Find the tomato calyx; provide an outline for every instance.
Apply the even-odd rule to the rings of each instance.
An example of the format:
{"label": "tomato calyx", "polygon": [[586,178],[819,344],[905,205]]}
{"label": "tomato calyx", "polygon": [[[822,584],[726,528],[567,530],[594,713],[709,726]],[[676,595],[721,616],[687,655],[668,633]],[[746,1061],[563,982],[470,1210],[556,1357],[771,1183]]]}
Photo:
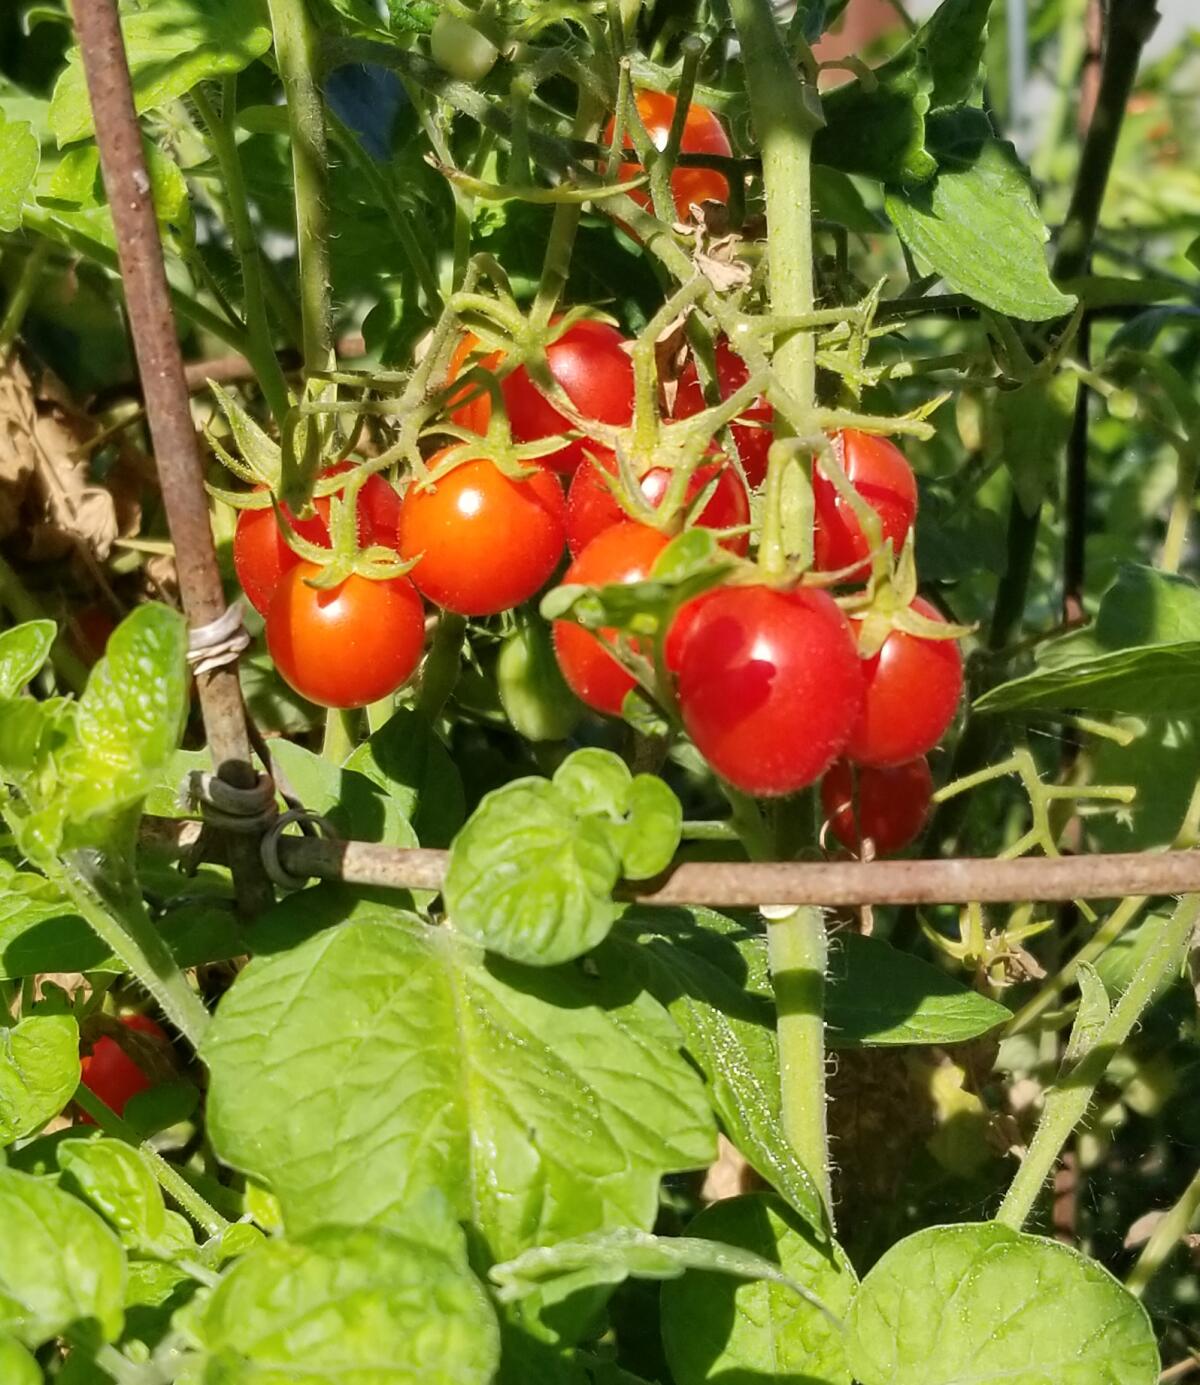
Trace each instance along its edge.
{"label": "tomato calyx", "polygon": [[860,653],[864,659],[874,658],[893,631],[900,631],[918,639],[934,641],[958,641],[973,633],[976,627],[956,624],[927,616],[919,610],[918,586],[914,538],[910,533],[899,559],[890,573],[877,585],[872,580],[864,594],[841,599],[839,603],[856,627]]}

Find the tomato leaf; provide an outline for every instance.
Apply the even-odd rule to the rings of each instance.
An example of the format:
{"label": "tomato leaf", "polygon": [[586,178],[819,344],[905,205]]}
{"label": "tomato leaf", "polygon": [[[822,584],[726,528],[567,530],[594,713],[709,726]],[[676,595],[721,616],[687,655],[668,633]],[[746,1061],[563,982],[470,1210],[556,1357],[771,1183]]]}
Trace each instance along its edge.
{"label": "tomato leaf", "polygon": [[1152,1326],[1143,1306],[1101,1267],[1066,1245],[1019,1233],[994,1223],[926,1228],[888,1250],[865,1278],[847,1319],[848,1354],[852,1374],[863,1385],[960,1385],[986,1378],[1002,1378],[1011,1385],[1154,1385],[1161,1369]]}
{"label": "tomato leaf", "polygon": [[422,846],[447,847],[465,819],[465,798],[460,772],[426,718],[414,709],[401,708],[347,759],[345,768],[362,774],[380,786],[412,825]]}
{"label": "tomato leaf", "polygon": [[4,110],[0,108],[0,232],[15,232],[20,228],[23,208],[37,174],[40,161],[40,146],[31,124],[7,119]]}
{"label": "tomato leaf", "polygon": [[1025,512],[1032,514],[1046,497],[1054,492],[1056,478],[1073,423],[1079,384],[1075,372],[1059,371],[1047,375],[1041,374],[1014,389],[999,389],[990,395],[984,414],[984,446],[989,460],[1008,469]]}
{"label": "tomato leaf", "polygon": [[71,1015],[29,1015],[11,1028],[0,1028],[0,1148],[39,1129],[65,1108],[78,1086],[80,1070],[78,1025]]}
{"label": "tomato leaf", "polygon": [[56,637],[56,628],[53,621],[36,619],[0,633],[0,698],[16,698],[44,666]]}
{"label": "tomato leaf", "polygon": [[[272,36],[261,0],[157,0],[151,7],[139,8],[128,0],[121,0],[121,23],[132,78],[136,110],[139,114],[162,107],[186,94],[201,81],[239,72],[270,49]],[[94,126],[78,47],[68,53],[68,64],[55,85],[48,119],[61,147],[92,134]]]}
{"label": "tomato leaf", "polygon": [[442,1191],[458,1217],[472,1219],[495,1260],[607,1226],[653,1227],[663,1173],[704,1166],[714,1155],[716,1133],[701,1081],[679,1051],[679,1035],[668,1015],[649,995],[569,967],[527,969],[492,957],[445,927],[432,927],[385,905],[363,901],[348,910],[348,894],[321,887],[278,907],[250,938],[259,953],[224,997],[201,1050],[211,1073],[208,1113],[211,1137],[221,1158],[272,1189],[292,1234],[329,1222],[403,1226],[409,1209],[431,1188]]}
{"label": "tomato leaf", "polygon": [[417,846],[417,837],[398,800],[386,792],[385,788],[364,773],[348,767],[338,767],[298,745],[279,739],[271,747],[272,760],[282,771],[291,790],[307,808],[328,818],[344,839],[408,847]]}
{"label": "tomato leaf", "polygon": [[33,1350],[74,1327],[89,1338],[111,1342],[121,1333],[126,1272],[125,1258],[119,1240],[90,1208],[49,1182],[9,1168],[0,1168],[0,1223],[5,1229],[0,1241],[0,1329]]}
{"label": "tomato leaf", "polygon": [[414,1234],[414,1228],[327,1228],[299,1240],[266,1242],[235,1264],[191,1321],[192,1331],[208,1354],[207,1379],[246,1383],[265,1378],[383,1379],[398,1385],[488,1385],[499,1361],[499,1333],[487,1295],[468,1267],[463,1234],[446,1215],[435,1239]]}
{"label": "tomato leaf", "polygon": [[195,1249],[194,1240],[184,1223],[186,1238],[183,1246],[169,1247],[167,1212],[159,1186],[136,1149],[114,1138],[69,1139],[58,1146],[57,1159],[63,1174],[62,1186],[87,1202],[112,1226],[128,1249],[148,1254],[162,1253],[169,1259],[173,1250]]}
{"label": "tomato leaf", "polygon": [[[851,1385],[838,1318],[849,1309],[857,1279],[840,1246],[823,1241],[778,1196],[757,1193],[715,1202],[690,1223],[687,1236],[715,1241],[726,1255],[734,1246],[780,1268],[780,1278],[763,1276],[742,1284],[701,1264],[687,1267],[695,1271],[664,1286],[662,1294],[663,1343],[677,1385],[698,1385],[716,1379],[776,1379],[818,1381],[823,1385]],[[805,1286],[807,1297],[796,1296],[781,1279]]]}
{"label": "tomato leaf", "polygon": [[[116,235],[101,173],[98,149],[94,143],[67,150],[38,194],[39,203],[50,211],[57,222],[115,250]],[[171,237],[178,247],[190,246],[194,237],[192,210],[186,181],[178,165],[147,137],[143,137],[143,145],[158,224],[164,238]]]}
{"label": "tomato leaf", "polygon": [[1050,279],[1043,247],[1049,235],[1038,209],[1027,174],[1011,145],[992,137],[981,112],[964,112],[969,124],[958,116],[939,122],[937,130],[944,142],[939,149],[937,179],[925,186],[890,186],[884,203],[887,214],[907,246],[954,290],[965,294],[986,306],[1023,320],[1042,321],[1068,314],[1076,299],[1061,292]]}

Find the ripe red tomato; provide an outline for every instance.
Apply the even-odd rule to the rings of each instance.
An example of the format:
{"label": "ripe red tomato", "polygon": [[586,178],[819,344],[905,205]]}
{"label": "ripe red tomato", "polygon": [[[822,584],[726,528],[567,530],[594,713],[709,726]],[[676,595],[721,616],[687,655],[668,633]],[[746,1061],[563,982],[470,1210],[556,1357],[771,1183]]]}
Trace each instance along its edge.
{"label": "ripe red tomato", "polygon": [[[81,1083],[119,1116],[123,1115],[127,1103],[134,1096],[149,1089],[153,1085],[150,1078],[113,1038],[104,1035],[93,1044],[91,1054],[81,1057]],[[142,1015],[132,1014],[119,1017],[120,1023],[130,1029],[155,1037],[165,1044],[169,1042],[167,1034],[153,1019]],[[83,1123],[94,1124],[93,1119],[85,1113],[80,1117]]]}
{"label": "ripe red tomato", "polygon": [[424,642],[424,612],[419,594],[406,576],[376,582],[353,573],[335,588],[315,589],[305,580],[318,574],[317,566],[303,561],[285,574],[269,607],[266,623],[267,647],[280,675],[302,696],[323,706],[347,709],[366,706],[396,691],[411,676],[421,656]]}
{"label": "ripe red tomato", "polygon": [[[672,172],[671,183],[677,214],[681,220],[689,220],[691,204],[709,200],[728,203],[729,185],[725,176],[714,169],[699,167],[678,167]],[[733,153],[723,123],[713,111],[693,101],[688,108],[680,148],[683,153],[710,154],[728,157]],[[675,96],[650,90],[642,90],[635,97],[638,112],[655,148],[661,150],[666,147],[677,104]],[[623,181],[636,177],[642,170],[639,163],[622,163],[618,177]],[[631,194],[641,206],[649,207],[652,200],[647,189],[641,188]],[[606,128],[602,141],[610,146],[615,130],[615,118],[611,118]],[[633,139],[626,133],[623,147],[633,148]]]}
{"label": "ripe red tomato", "polygon": [[[916,482],[911,468],[898,448],[886,439],[847,429],[833,438],[846,474],[857,491],[880,516],[884,539],[891,539],[894,553],[899,553],[915,520],[918,500]],[[814,539],[816,568],[821,571],[836,571],[861,563],[852,576],[863,579],[867,574],[868,542],[852,509],[818,467],[814,468],[813,483],[816,525]]]}
{"label": "ripe red tomato", "polygon": [[[575,557],[604,530],[628,518],[606,484],[597,466],[589,463],[579,467],[572,480],[567,499],[567,542]],[[700,466],[691,479],[686,493],[689,502],[703,491],[716,479],[716,488],[696,520],[699,525],[719,530],[748,527],[750,521],[749,495],[735,468],[725,458]],[[657,508],[661,503],[671,478],[668,468],[658,467],[649,470],[640,478],[640,488],[646,501]],[[750,547],[748,531],[721,540],[723,546],[733,553],[745,555]],[[596,458],[606,472],[615,473],[617,464],[611,453],[599,453]]]}
{"label": "ripe red tomato", "polygon": [[[451,395],[448,402],[451,421],[460,427],[481,434],[486,433],[491,415],[491,397],[485,390],[470,398],[476,387],[472,382]],[[491,352],[470,363],[471,354],[479,349],[480,343],[475,335],[468,332],[460,340],[451,358],[447,374],[447,383],[452,383],[465,369],[477,366],[494,372],[502,359],[502,352]],[[465,398],[466,402],[458,403]]]}
{"label": "ripe red tomato", "polygon": [[778,590],[763,586],[730,586],[705,594],[681,610],[682,630],[669,641],[668,662],[678,669],[678,697],[684,725],[696,746],[716,772],[741,791],[758,796],[784,795],[797,791],[819,778],[844,748],[862,706],[863,688],[861,664],[850,625],[830,595],[814,589]]}
{"label": "ripe red tomato", "polygon": [[[626,694],[634,688],[636,682],[604,645],[615,640],[615,631],[601,629],[598,636],[569,621],[554,623],[554,645],[559,664],[568,685],[582,701],[594,709],[614,716],[619,715]],[[633,582],[645,579],[668,541],[660,531],[627,520],[611,527],[595,538],[572,563],[563,579],[563,583],[596,586]]]}
{"label": "ripe red tomato", "polygon": [[[274,510],[269,508],[239,512],[233,543],[233,558],[236,575],[246,597],[260,614],[265,615],[273,595],[283,575],[302,560],[288,544],[276,521]],[[358,496],[358,538],[362,546],[380,545],[394,549],[400,502],[396,492],[383,476],[374,474],[364,484]],[[322,496],[314,501],[315,515],[298,522],[285,505],[284,513],[299,537],[320,545],[328,545],[330,541],[328,526],[329,498]],[[348,460],[322,471],[323,478],[351,471],[354,464]]]}
{"label": "ripe red tomato", "polygon": [[[766,400],[760,398],[740,416],[754,423],[734,423],[732,430],[747,481],[754,489],[762,484],[766,476],[769,449],[774,439],[772,428],[774,412]],[[721,400],[726,400],[746,384],[750,376],[749,368],[729,344],[728,339],[722,336],[717,341],[715,351],[717,382]],[[672,414],[676,420],[694,416],[707,407],[695,363],[689,360],[679,379]]]}
{"label": "ripe red tomato", "polygon": [[890,768],[861,767],[855,776],[848,760],[838,760],[823,778],[821,785],[822,807],[833,833],[844,846],[858,854],[864,839],[870,839],[878,856],[900,851],[916,839],[928,818],[932,791],[932,778],[927,760],[923,756]]}
{"label": "ripe red tomato", "polygon": [[[864,662],[865,694],[861,716],[855,724],[846,749],[847,757],[864,766],[891,767],[925,754],[936,746],[954,719],[963,684],[963,659],[956,641],[923,639],[894,629],[874,657]],[[912,609],[932,620],[942,621],[942,617],[929,602],[917,597]]]}
{"label": "ripe red tomato", "polygon": [[116,627],[116,620],[109,606],[93,603],[76,610],[67,628],[69,640],[76,653],[90,666],[99,660],[105,653],[108,640]]}
{"label": "ripe red tomato", "polygon": [[401,557],[417,561],[411,576],[418,588],[435,604],[463,615],[482,616],[509,609],[531,598],[550,578],[562,555],[566,534],[565,499],[556,476],[539,469],[522,481],[506,477],[489,459],[465,461],[436,482],[434,489],[409,488],[402,503],[399,528]]}

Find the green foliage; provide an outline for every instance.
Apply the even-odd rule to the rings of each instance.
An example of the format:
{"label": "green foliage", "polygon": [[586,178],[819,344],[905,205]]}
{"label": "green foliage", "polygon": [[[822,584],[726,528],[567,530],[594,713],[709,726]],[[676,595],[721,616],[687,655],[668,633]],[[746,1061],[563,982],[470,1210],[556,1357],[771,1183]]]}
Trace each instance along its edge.
{"label": "green foliage", "polygon": [[30,123],[6,119],[4,110],[0,108],[0,231],[13,232],[21,225],[23,205],[31,190],[40,163],[40,146]]}
{"label": "green foliage", "polygon": [[0,1028],[0,1148],[38,1129],[61,1111],[73,1094],[79,1082],[78,1027],[73,1017],[62,1015],[31,1015],[10,1028]]}

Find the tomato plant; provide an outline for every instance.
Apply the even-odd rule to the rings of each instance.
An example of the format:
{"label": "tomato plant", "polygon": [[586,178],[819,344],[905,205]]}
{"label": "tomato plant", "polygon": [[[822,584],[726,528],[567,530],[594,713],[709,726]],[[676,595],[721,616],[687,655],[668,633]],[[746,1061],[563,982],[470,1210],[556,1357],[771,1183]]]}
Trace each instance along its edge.
{"label": "tomato plant", "polygon": [[1200,923],[1197,500],[1200,57],[1178,0],[927,0],[915,7],[735,0],[189,0],[28,4],[0,6],[0,1385],[708,1385],[777,1380],[815,1385],[1159,1385],[1193,1369],[1200,1023],[1190,967]]}
{"label": "tomato plant", "polygon": [[400,556],[415,562],[411,577],[422,593],[437,605],[463,615],[491,615],[517,605],[533,596],[554,572],[565,546],[565,502],[561,486],[553,474],[537,469],[524,479],[511,479],[485,458],[460,463],[426,488],[414,484],[406,493],[399,513]]}

